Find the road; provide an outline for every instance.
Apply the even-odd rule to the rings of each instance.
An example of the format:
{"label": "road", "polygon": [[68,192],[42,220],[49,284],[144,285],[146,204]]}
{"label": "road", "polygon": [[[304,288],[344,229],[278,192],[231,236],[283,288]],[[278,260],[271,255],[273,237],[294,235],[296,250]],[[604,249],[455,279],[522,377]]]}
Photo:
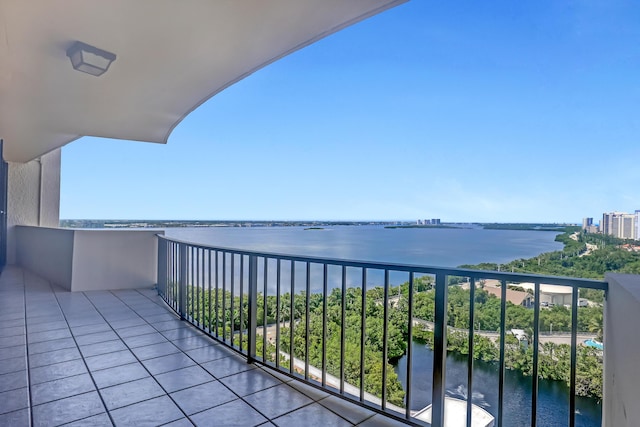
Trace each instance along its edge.
{"label": "road", "polygon": [[[539,337],[540,344],[543,344],[547,342],[551,342],[557,344],[571,344],[571,334],[565,333],[557,333],[549,334],[545,332],[540,332]],[[422,326],[429,330],[433,330],[434,325],[433,322],[427,321],[422,319],[414,318],[413,321],[414,326]],[[499,338],[500,333],[492,331],[474,331],[475,334],[489,338],[495,341]],[[578,345],[586,340],[595,338],[597,334],[589,334],[577,333],[577,339]],[[448,327],[448,330],[457,332],[468,333],[468,329],[463,329]],[[505,332],[510,333],[510,330]]]}
{"label": "road", "polygon": [[[593,244],[587,243],[585,243],[587,250],[583,253],[578,256],[581,257],[589,255],[594,251],[598,249],[598,246]],[[570,234],[570,238],[578,242],[578,238],[579,232],[576,232],[571,235]]]}
{"label": "road", "polygon": [[[550,342],[556,344],[571,344],[571,335],[567,333],[556,333],[550,334],[546,332],[540,332],[539,339],[541,345],[547,342]],[[422,319],[414,318],[413,321],[414,326],[422,326],[429,330],[433,330],[434,325],[433,322],[427,321]],[[494,331],[475,331],[475,334],[492,339],[495,343],[499,337],[499,333]],[[276,331],[276,324],[267,325],[267,338],[270,343],[275,343]],[[577,343],[580,344],[586,340],[596,338],[596,334],[590,334],[578,333],[577,338]],[[457,332],[468,333],[468,329],[463,329],[448,327],[448,330]],[[262,337],[263,328],[258,326],[256,333]],[[290,323],[286,322],[282,322],[281,327],[288,327]]]}

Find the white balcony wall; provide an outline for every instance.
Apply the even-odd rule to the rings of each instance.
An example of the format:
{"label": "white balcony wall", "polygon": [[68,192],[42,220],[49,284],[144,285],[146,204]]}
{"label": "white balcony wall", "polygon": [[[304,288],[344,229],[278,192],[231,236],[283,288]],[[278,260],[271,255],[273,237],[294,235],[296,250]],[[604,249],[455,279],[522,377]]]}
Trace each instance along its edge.
{"label": "white balcony wall", "polygon": [[640,324],[640,276],[636,275],[617,274],[609,273],[605,277],[609,287],[605,310],[605,319],[604,344],[605,348],[604,365],[604,382],[603,425],[607,427],[636,427],[640,421],[640,406],[638,402],[640,395],[638,387],[640,383],[640,371],[638,355],[640,355],[640,334],[637,329]]}
{"label": "white balcony wall", "polygon": [[50,227],[58,227],[59,223],[60,191],[60,175],[61,151],[57,149],[37,159],[27,163],[9,163],[8,174],[7,229],[7,264],[16,264],[16,232],[15,227],[20,225]]}
{"label": "white balcony wall", "polygon": [[34,272],[55,284],[72,291],[147,288],[154,286],[157,281],[157,241],[156,234],[163,233],[156,230],[85,230],[16,226],[17,244],[17,264]]}

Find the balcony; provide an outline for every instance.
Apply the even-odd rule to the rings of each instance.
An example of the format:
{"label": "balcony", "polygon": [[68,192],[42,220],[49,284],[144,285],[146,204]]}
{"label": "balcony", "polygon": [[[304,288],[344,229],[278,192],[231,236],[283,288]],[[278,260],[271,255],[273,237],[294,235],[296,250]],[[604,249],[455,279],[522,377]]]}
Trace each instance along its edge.
{"label": "balcony", "polygon": [[310,419],[319,425],[360,425],[365,426],[394,425],[380,415],[350,404],[263,367],[247,363],[245,358],[178,318],[158,296],[155,290],[137,290],[70,292],[56,286],[28,271],[17,267],[7,267],[0,280],[0,425],[22,426],[89,425],[220,425],[220,419],[227,425],[269,425],[269,421],[279,425],[308,425]]}
{"label": "balcony", "polygon": [[[581,288],[606,292],[604,332],[606,339],[602,423],[607,426],[635,426],[640,416],[637,359],[640,349],[637,327],[640,310],[640,277],[609,274],[604,282],[538,276],[288,256],[208,247],[158,238],[152,233],[59,230],[61,147],[85,135],[165,144],[174,128],[195,108],[222,90],[275,61],[355,23],[401,4],[406,0],[285,0],[269,6],[258,0],[227,2],[157,2],[149,1],[84,3],[62,8],[55,2],[2,2],[4,46],[0,49],[0,158],[0,266],[11,264],[0,277],[0,425],[148,425],[189,424],[360,425],[425,424],[443,425],[453,415],[446,392],[449,369],[446,346],[454,338],[466,337],[469,355],[479,348],[480,336],[498,343],[494,414],[496,426],[509,425],[506,406],[515,399],[508,391],[508,356],[523,343],[510,336],[507,285],[527,283],[533,287],[532,327],[526,331],[532,372],[526,410],[518,424],[545,425],[546,408],[538,398],[538,375],[544,346],[542,285],[569,287],[566,303],[570,308],[568,389],[561,417],[569,425],[580,425],[576,392],[584,378],[579,365],[582,350],[577,302]],[[92,42],[119,57],[106,75],[96,78],[75,71],[64,52],[76,41]],[[486,280],[494,281],[500,301],[499,327],[475,333],[474,292]],[[470,315],[450,330],[450,282],[467,283]],[[433,360],[427,380],[416,380],[412,374],[421,357],[412,347],[413,336],[432,336]],[[468,424],[474,420],[473,391],[483,384],[471,374],[476,362],[469,356],[462,361],[469,374],[464,382],[467,397],[457,414]],[[378,344],[376,382],[365,369],[371,332]],[[415,313],[426,282],[435,299],[426,320]],[[411,405],[421,389],[428,391],[429,409]],[[402,390],[389,388],[390,380],[403,374]],[[401,323],[402,343],[388,326]],[[334,323],[327,322],[329,300],[334,308]],[[395,368],[386,362],[400,355],[403,361]],[[399,304],[403,310],[398,321],[393,312]],[[380,316],[368,319],[365,306]],[[355,320],[344,321],[355,306]],[[310,333],[319,326],[320,339]]]}
{"label": "balcony", "polygon": [[[576,378],[580,378],[577,305],[578,289],[607,289],[605,328],[606,350],[602,425],[633,425],[638,380],[633,364],[638,348],[637,332],[629,318],[639,313],[638,276],[609,275],[606,282],[516,274],[362,262],[268,254],[196,245],[158,237],[158,289],[69,292],[23,268],[10,266],[0,276],[0,394],[0,425],[60,425],[70,423],[98,425],[159,425],[173,423],[208,425],[224,419],[226,425],[303,425],[318,421],[318,425],[429,425],[416,409],[392,401],[386,385],[376,394],[358,384],[367,382],[364,362],[359,364],[358,378],[347,380],[346,361],[363,360],[370,319],[363,314],[357,327],[366,333],[347,343],[346,326],[336,330],[324,319],[321,324],[324,340],[315,343],[310,332],[314,304],[327,314],[327,301],[332,299],[342,308],[332,315],[344,320],[353,290],[381,311],[383,358],[390,356],[388,329],[391,307],[401,299],[389,293],[397,289],[394,284],[407,280],[407,330],[410,338],[425,326],[414,319],[416,295],[423,291],[420,277],[432,277],[435,296],[433,331],[433,369],[429,413],[434,425],[447,425],[452,415],[445,390],[447,372],[446,341],[452,330],[446,327],[447,288],[451,277],[464,278],[472,285],[486,279],[512,283],[532,282],[535,301],[540,301],[540,285],[570,286],[572,303],[570,381],[566,425],[581,425],[576,415]],[[499,400],[494,425],[510,425],[503,412],[512,397],[505,393],[505,360],[509,348],[506,299],[502,297],[499,335],[499,381],[495,393]],[[411,402],[419,387],[410,377],[418,358],[409,344],[404,355],[406,377],[404,402]],[[530,409],[522,416],[526,425],[544,425],[537,397],[537,381],[531,379]],[[540,348],[545,335],[537,326],[531,334],[532,348]],[[339,338],[338,361],[327,348],[330,334]],[[271,322],[266,307],[272,298],[279,299],[274,317],[281,322]],[[462,421],[477,421],[473,405],[466,405]],[[382,363],[382,385],[395,373]],[[541,352],[532,352],[532,367],[537,374]],[[467,376],[468,391],[478,386],[473,375]],[[372,300],[367,292],[378,287],[381,297]],[[312,364],[313,345],[323,357]],[[465,357],[469,372],[473,372],[474,358]],[[541,304],[531,309],[539,323]],[[470,354],[477,336],[469,332]],[[286,313],[293,305],[295,315],[290,323]],[[471,391],[466,403],[473,403]]]}

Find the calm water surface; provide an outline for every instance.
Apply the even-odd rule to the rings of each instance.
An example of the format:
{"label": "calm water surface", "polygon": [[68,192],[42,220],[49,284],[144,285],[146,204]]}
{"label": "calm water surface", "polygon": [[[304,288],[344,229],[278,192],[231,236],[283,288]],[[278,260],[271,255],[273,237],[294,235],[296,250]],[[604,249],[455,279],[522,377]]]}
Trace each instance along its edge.
{"label": "calm water surface", "polygon": [[504,230],[485,230],[478,228],[456,229],[387,229],[381,226],[340,226],[326,228],[322,230],[306,230],[302,227],[258,227],[172,228],[165,230],[168,236],[208,245],[268,252],[358,260],[447,267],[484,262],[505,263],[517,258],[529,258],[545,252],[561,249],[563,244],[554,241],[557,232]]}

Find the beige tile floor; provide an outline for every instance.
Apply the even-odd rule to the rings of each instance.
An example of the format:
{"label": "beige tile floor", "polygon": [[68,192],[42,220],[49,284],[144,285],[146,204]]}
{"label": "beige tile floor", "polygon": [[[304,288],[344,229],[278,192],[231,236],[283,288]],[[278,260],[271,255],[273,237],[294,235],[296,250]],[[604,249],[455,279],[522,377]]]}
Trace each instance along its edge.
{"label": "beige tile floor", "polygon": [[0,426],[56,426],[61,425],[94,426],[249,426],[266,425],[289,426],[390,426],[402,424],[264,368],[249,364],[243,358],[176,317],[165,305],[153,290],[104,291],[71,293],[55,287],[28,271],[8,265],[0,277]]}

